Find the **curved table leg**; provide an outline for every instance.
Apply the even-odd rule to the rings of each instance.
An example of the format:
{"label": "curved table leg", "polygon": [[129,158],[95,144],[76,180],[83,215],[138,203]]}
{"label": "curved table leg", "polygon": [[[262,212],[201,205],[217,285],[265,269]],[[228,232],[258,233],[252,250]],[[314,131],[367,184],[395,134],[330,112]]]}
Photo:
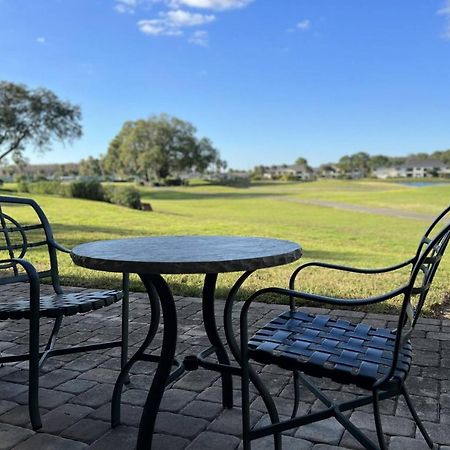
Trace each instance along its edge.
{"label": "curved table leg", "polygon": [[[233,306],[237,294],[242,285],[253,272],[254,271],[248,271],[241,275],[231,289],[225,303],[224,312],[224,328],[227,341],[231,352],[238,363],[241,364],[241,356],[240,348],[236,340],[233,328],[232,319]],[[276,423],[280,421],[278,412],[276,406],[270,393],[261,380],[254,368],[250,366],[249,369],[249,378],[260,394],[268,411],[269,416],[272,423]],[[281,448],[281,434],[277,432],[274,436],[275,449]]]}
{"label": "curved table leg", "polygon": [[[204,284],[202,296],[202,309],[204,328],[220,364],[230,365],[230,361],[226,351],[217,331],[214,306],[215,300],[215,291],[218,274],[213,273],[211,274],[206,274]],[[225,408],[233,408],[233,391],[232,376],[230,372],[221,372],[222,386],[222,403]]]}
{"label": "curved table leg", "polygon": [[177,319],[175,303],[171,291],[164,279],[160,275],[140,274],[139,275],[148,292],[154,287],[158,295],[162,309],[164,323],[163,338],[160,360],[155,374],[144,406],[139,428],[137,446],[137,450],[150,449],[151,446],[155,423],[160,404],[171,370],[175,354],[177,335]]}
{"label": "curved table leg", "polygon": [[112,398],[111,417],[111,424],[113,428],[120,424],[120,414],[121,396],[123,385],[127,382],[129,371],[136,361],[142,360],[142,356],[147,348],[150,344],[155,336],[158,329],[160,318],[160,310],[158,293],[153,285],[149,282],[144,282],[148,295],[151,309],[151,319],[148,334],[140,347],[137,351],[123,367],[115,384]]}

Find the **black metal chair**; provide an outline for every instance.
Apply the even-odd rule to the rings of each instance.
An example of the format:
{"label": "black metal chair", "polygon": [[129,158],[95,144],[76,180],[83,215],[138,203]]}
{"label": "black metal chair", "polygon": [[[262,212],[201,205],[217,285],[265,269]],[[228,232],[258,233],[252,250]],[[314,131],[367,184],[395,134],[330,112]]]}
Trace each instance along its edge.
{"label": "black metal chair", "polygon": [[[13,283],[25,282],[29,284],[29,297],[21,298],[12,290],[9,299],[0,301],[0,320],[13,320],[24,319],[29,320],[29,354],[0,356],[0,364],[29,360],[29,382],[28,401],[30,418],[33,429],[38,429],[42,427],[39,409],[39,372],[48,357],[116,347],[121,346],[121,364],[125,365],[127,358],[128,334],[128,274],[123,274],[123,292],[112,290],[93,292],[64,293],[60,285],[57,258],[57,251],[71,252],[55,241],[49,221],[42,210],[34,200],[22,198],[0,196],[0,221],[3,240],[0,246],[0,250],[3,254],[0,261],[0,285],[11,287]],[[54,348],[63,317],[95,310],[113,304],[123,298],[122,309],[123,316],[121,340],[66,348]],[[40,317],[54,319],[54,325],[47,343],[44,348],[39,348]],[[30,252],[36,249],[43,250],[43,254],[48,256],[48,262],[44,268],[40,257],[39,268],[30,261]],[[40,296],[40,278],[50,278],[55,294]],[[12,217],[13,215],[27,217],[26,222]]]}
{"label": "black metal chair", "polygon": [[[408,394],[405,383],[413,357],[412,347],[409,339],[418,319],[440,262],[450,238],[450,224],[446,223],[450,215],[449,206],[432,223],[421,240],[414,257],[400,264],[382,269],[362,269],[316,262],[307,263],[296,269],[291,277],[289,289],[273,287],[259,290],[249,297],[242,307],[240,319],[241,343],[243,431],[244,450],[251,449],[251,441],[269,435],[274,435],[275,449],[281,449],[281,432],[286,430],[326,419],[333,416],[367,449],[378,449],[376,445],[342,413],[372,403],[379,448],[386,449],[380,415],[379,400],[403,395],[409,409],[428,446],[433,447],[432,441],[419,418]],[[352,299],[335,298],[294,290],[294,283],[300,271],[312,266],[363,274],[387,273],[409,266],[411,270],[407,283],[383,295],[368,298]],[[279,367],[293,372],[294,386],[294,405],[291,418],[280,421],[273,398],[264,398],[272,423],[251,430],[250,422],[249,387],[250,376],[254,376],[249,360],[265,364],[274,364]],[[336,306],[357,306],[377,303],[400,296],[403,297],[396,329],[375,328],[363,323],[357,324],[323,315],[308,314],[295,309],[296,299],[310,300]],[[248,312],[252,302],[268,292],[289,297],[289,311],[284,312],[259,329],[248,339]],[[339,383],[354,385],[369,391],[368,395],[350,401],[334,402],[312,383],[310,377],[324,377]],[[326,406],[323,410],[297,417],[300,382]]]}

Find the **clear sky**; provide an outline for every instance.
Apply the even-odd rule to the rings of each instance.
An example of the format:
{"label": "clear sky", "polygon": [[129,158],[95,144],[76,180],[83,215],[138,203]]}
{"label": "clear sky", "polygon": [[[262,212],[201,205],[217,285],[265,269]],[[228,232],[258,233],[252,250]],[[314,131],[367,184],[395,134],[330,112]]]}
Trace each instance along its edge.
{"label": "clear sky", "polygon": [[84,136],[72,146],[63,148],[56,144],[54,151],[43,156],[27,152],[31,162],[69,162],[103,153],[124,122],[165,112],[192,122],[198,129],[199,136],[209,136],[232,168],[251,168],[257,164],[291,163],[300,155],[314,165],[339,159],[342,155],[362,151],[395,155],[450,148],[450,0],[44,0],[0,0],[0,79],[49,88],[62,98],[80,105],[82,109]]}

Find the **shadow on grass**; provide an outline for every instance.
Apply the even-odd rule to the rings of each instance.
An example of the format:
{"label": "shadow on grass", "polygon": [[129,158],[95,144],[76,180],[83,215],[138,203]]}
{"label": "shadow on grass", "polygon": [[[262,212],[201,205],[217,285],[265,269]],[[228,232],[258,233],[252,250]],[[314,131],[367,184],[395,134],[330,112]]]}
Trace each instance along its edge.
{"label": "shadow on grass", "polygon": [[278,193],[272,193],[244,192],[246,193],[238,192],[186,192],[175,190],[157,190],[159,191],[145,192],[142,193],[142,198],[149,201],[154,200],[205,200],[228,199],[242,199],[259,198],[281,196],[286,194]]}
{"label": "shadow on grass", "polygon": [[[138,236],[139,228],[129,227],[131,228],[124,228],[123,225],[119,225],[115,226],[114,224],[102,225],[95,225],[75,224],[52,222],[51,226],[52,226],[53,233],[57,238],[59,234],[82,233],[89,233],[92,241],[95,237],[95,233],[108,234],[115,235],[119,234],[121,237]],[[138,223],[135,225],[139,225]]]}
{"label": "shadow on grass", "polygon": [[[106,274],[103,276],[98,276],[92,279],[85,277],[81,278],[77,276],[63,276],[61,279],[63,286],[72,286],[99,289],[121,289],[121,274]],[[341,306],[334,308],[322,303],[303,300],[297,302],[297,307],[311,307],[329,309],[367,312],[387,314],[398,314],[400,310],[401,304],[384,302],[379,304],[355,307],[349,306]],[[168,283],[174,296],[190,297],[201,298],[201,288],[175,281],[172,278]],[[266,296],[259,297],[258,301],[268,304],[285,305],[287,311],[289,307],[288,297],[284,296]],[[255,289],[247,288],[245,285],[240,289],[236,298],[237,303],[236,306],[239,309],[242,302],[255,292]],[[424,317],[436,317],[442,315],[446,305],[438,305],[440,306],[427,311],[423,311]],[[230,287],[217,286],[216,295],[217,302],[223,302],[227,297]],[[130,285],[130,291],[135,292],[146,293],[145,289],[141,281],[131,280]]]}

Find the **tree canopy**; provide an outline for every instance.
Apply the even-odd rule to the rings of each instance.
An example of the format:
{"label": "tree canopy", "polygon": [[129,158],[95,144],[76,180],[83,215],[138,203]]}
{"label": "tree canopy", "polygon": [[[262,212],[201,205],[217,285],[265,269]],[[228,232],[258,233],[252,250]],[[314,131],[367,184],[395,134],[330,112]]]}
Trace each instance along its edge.
{"label": "tree canopy", "polygon": [[41,151],[49,150],[53,141],[57,140],[61,142],[71,141],[82,136],[80,108],[68,102],[62,101],[51,91],[43,88],[31,89],[22,84],[17,84],[5,81],[0,81],[0,161],[10,155],[15,162],[23,160],[23,151],[30,145]]}
{"label": "tree canopy", "polygon": [[191,123],[168,115],[164,114],[157,116],[152,116],[148,119],[143,119],[126,122],[119,133],[113,139],[103,160],[103,167],[106,172],[126,176],[136,175],[147,181],[153,179],[160,180],[170,176],[176,176],[185,171],[194,171],[202,173],[210,166],[223,167],[223,162],[219,157],[219,153],[208,138],[196,138],[196,129]]}

